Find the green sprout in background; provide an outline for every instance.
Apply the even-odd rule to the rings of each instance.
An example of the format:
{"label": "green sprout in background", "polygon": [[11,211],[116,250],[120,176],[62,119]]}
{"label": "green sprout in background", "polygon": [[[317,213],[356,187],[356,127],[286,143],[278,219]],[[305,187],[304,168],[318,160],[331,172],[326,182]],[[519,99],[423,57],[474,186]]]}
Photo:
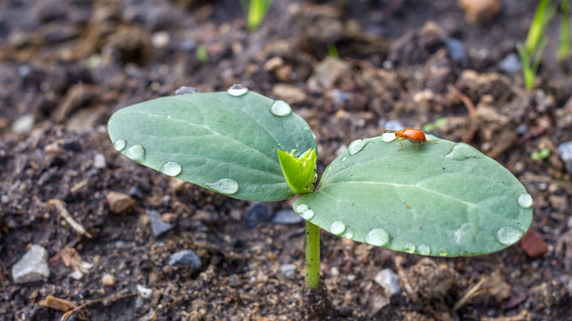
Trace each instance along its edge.
{"label": "green sprout in background", "polygon": [[560,29],[560,42],[557,57],[560,62],[564,61],[570,54],[570,7],[569,0],[561,0],[561,6]]}
{"label": "green sprout in background", "polygon": [[233,85],[227,92],[197,93],[193,90],[181,91],[191,93],[160,98],[133,105],[117,111],[109,120],[108,131],[116,150],[132,160],[166,174],[234,198],[255,201],[283,201],[300,194],[292,208],[306,221],[306,287],[312,289],[319,288],[320,260],[320,228],[338,236],[378,247],[426,256],[456,257],[481,255],[499,251],[517,242],[529,228],[532,220],[532,199],[523,186],[507,169],[469,145],[440,139],[428,134],[426,138],[439,143],[419,145],[419,149],[408,145],[399,150],[394,133],[388,132],[379,137],[355,140],[325,169],[318,187],[313,187],[316,180],[317,141],[308,124],[283,101],[276,101],[250,91],[245,86]]}
{"label": "green sprout in background", "polygon": [[273,0],[240,0],[245,16],[247,24],[248,31],[255,31],[259,27],[267,13],[273,2]]}
{"label": "green sprout in background", "polygon": [[422,126],[422,130],[426,132],[431,132],[436,130],[448,124],[448,118],[444,117],[446,118],[441,118],[437,119],[434,123],[430,124],[426,124]]}
{"label": "green sprout in background", "polygon": [[332,58],[340,58],[339,54],[336,47],[334,43],[329,43],[327,46],[328,56]]}
{"label": "green sprout in background", "polygon": [[539,151],[540,152],[535,152],[531,153],[531,159],[537,161],[541,161],[549,157],[551,153],[550,149],[546,148],[544,148]]}
{"label": "green sprout in background", "polygon": [[206,46],[202,45],[197,48],[196,53],[197,58],[201,63],[205,64],[209,62],[208,52]]}

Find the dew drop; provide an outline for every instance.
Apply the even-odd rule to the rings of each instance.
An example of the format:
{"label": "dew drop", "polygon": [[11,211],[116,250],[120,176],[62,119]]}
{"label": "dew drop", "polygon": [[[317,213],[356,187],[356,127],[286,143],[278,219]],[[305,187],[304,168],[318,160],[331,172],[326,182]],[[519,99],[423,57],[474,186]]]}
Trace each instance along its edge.
{"label": "dew drop", "polygon": [[498,230],[496,234],[496,238],[498,242],[504,245],[510,245],[514,243],[519,240],[522,236],[523,235],[522,231],[519,230],[512,227],[503,227]]}
{"label": "dew drop", "polygon": [[523,194],[522,194],[518,197],[518,201],[517,201],[520,206],[524,208],[531,208],[533,203],[533,200],[530,194],[525,193]]}
{"label": "dew drop", "polygon": [[348,150],[348,151],[350,155],[354,155],[361,151],[369,141],[363,139],[359,139],[354,141],[349,145]]}
{"label": "dew drop", "polygon": [[114,142],[114,146],[117,151],[122,151],[126,146],[126,141],[122,139],[119,139]]}
{"label": "dew drop", "polygon": [[227,90],[227,93],[232,96],[238,97],[244,95],[249,92],[248,88],[240,84],[236,84],[232,86]]}
{"label": "dew drop", "polygon": [[469,145],[462,143],[456,143],[451,150],[445,157],[454,160],[459,161],[463,161],[469,158],[480,158],[480,153],[476,149]]}
{"label": "dew drop", "polygon": [[176,176],[180,174],[182,170],[182,168],[178,163],[169,161],[171,162],[169,162],[165,163],[161,169],[161,173],[162,172],[167,175],[172,176]]}
{"label": "dew drop", "polygon": [[410,243],[409,243],[405,245],[403,251],[409,253],[413,253],[415,252],[416,246]]}
{"label": "dew drop", "polygon": [[438,252],[439,257],[440,256],[444,256],[443,257],[448,255],[448,252],[446,250],[442,249]]}
{"label": "dew drop", "polygon": [[301,204],[299,205],[294,209],[296,213],[301,214],[306,210],[308,209],[308,205],[304,204]]}
{"label": "dew drop", "polygon": [[390,142],[394,141],[396,138],[396,134],[392,132],[386,132],[381,135],[381,137],[382,141],[387,143]]}
{"label": "dew drop", "polygon": [[388,244],[390,240],[390,236],[388,232],[386,230],[379,228],[374,228],[366,235],[365,239],[366,243],[367,243],[374,246],[383,246]]}
{"label": "dew drop", "polygon": [[198,93],[198,91],[196,88],[188,86],[184,86],[179,88],[175,91],[174,95],[178,95],[193,94]]}
{"label": "dew drop", "polygon": [[348,232],[344,234],[343,237],[347,238],[348,239],[353,239],[354,235],[352,232]]}
{"label": "dew drop", "polygon": [[208,183],[204,184],[206,185],[215,191],[216,191],[223,194],[233,194],[237,192],[239,188],[239,184],[235,180],[226,178],[225,178],[213,183]]}
{"label": "dew drop", "polygon": [[145,161],[145,150],[143,146],[141,145],[134,145],[127,151],[126,156],[133,160],[138,162],[140,163]]}
{"label": "dew drop", "polygon": [[313,133],[312,134],[313,139],[317,139],[316,135]]}
{"label": "dew drop", "polygon": [[309,209],[305,210],[299,215],[306,220],[311,220],[314,216],[315,215],[313,211]]}
{"label": "dew drop", "polygon": [[339,221],[334,221],[330,226],[330,231],[331,233],[336,235],[340,235],[346,230],[346,226],[343,222]]}
{"label": "dew drop", "polygon": [[341,161],[343,162],[347,160],[347,157],[343,157]]}
{"label": "dew drop", "polygon": [[271,113],[276,116],[281,117],[287,116],[291,114],[292,110],[290,106],[285,102],[281,100],[276,100],[278,101],[275,101],[270,110]]}
{"label": "dew drop", "polygon": [[421,254],[422,255],[429,255],[430,253],[430,248],[429,246],[425,244],[420,244],[417,249],[417,253]]}

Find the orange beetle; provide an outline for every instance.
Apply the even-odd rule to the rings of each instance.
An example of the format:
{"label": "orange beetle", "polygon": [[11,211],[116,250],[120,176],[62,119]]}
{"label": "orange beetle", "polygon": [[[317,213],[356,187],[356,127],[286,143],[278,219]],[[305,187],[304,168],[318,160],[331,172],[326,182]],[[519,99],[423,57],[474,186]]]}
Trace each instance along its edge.
{"label": "orange beetle", "polygon": [[394,130],[387,130],[384,132],[391,132],[395,133],[396,137],[393,141],[397,140],[400,142],[401,148],[397,151],[399,151],[403,148],[402,141],[407,140],[411,142],[417,149],[419,151],[419,147],[413,143],[425,143],[429,142],[435,144],[438,142],[436,141],[431,141],[427,140],[424,132],[417,129],[407,128],[405,129],[396,131]]}

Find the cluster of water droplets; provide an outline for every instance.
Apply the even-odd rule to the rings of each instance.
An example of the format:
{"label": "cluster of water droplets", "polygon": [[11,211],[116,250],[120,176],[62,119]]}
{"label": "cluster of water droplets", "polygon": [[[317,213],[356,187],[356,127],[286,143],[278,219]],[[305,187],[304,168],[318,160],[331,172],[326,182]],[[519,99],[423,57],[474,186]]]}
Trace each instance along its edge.
{"label": "cluster of water droplets", "polygon": [[238,191],[239,187],[239,186],[238,182],[232,179],[226,178],[224,178],[214,183],[206,183],[205,185],[217,192],[229,195],[234,194]]}
{"label": "cluster of water droplets", "polygon": [[314,213],[311,209],[309,209],[308,205],[304,204],[301,204],[297,206],[296,205],[295,212],[298,214],[304,219],[309,221],[310,220],[314,217],[315,214]]}
{"label": "cluster of water droplets", "polygon": [[249,92],[248,88],[240,84],[233,84],[227,91],[227,93],[231,96],[237,97],[242,96],[248,93]]}

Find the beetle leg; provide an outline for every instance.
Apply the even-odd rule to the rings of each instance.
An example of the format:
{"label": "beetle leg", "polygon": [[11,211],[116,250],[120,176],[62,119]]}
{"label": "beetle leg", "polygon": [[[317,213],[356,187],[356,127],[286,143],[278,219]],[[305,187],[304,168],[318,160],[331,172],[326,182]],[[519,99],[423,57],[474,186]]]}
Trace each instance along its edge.
{"label": "beetle leg", "polygon": [[416,147],[418,152],[419,152],[419,150],[418,146],[414,144],[411,140],[409,140],[412,145]]}
{"label": "beetle leg", "polygon": [[398,151],[401,151],[403,147],[402,142],[403,139],[401,139],[399,140],[401,147]]}
{"label": "beetle leg", "polygon": [[435,141],[430,141],[428,140],[426,141],[434,144],[437,144],[439,142]]}

